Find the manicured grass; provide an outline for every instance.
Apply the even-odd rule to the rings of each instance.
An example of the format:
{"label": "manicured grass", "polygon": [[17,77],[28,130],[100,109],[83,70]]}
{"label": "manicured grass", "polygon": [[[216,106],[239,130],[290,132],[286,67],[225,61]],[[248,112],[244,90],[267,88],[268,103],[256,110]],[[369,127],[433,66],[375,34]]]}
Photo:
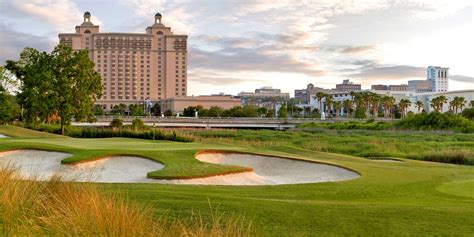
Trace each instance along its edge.
{"label": "manicured grass", "polygon": [[[52,150],[67,151],[75,155],[64,161],[76,161],[113,154],[127,154],[144,156],[164,163],[167,168],[157,172],[156,176],[167,177],[192,174],[196,175],[211,174],[237,168],[233,167],[203,164],[192,158],[199,149],[222,149],[278,155],[315,160],[339,165],[355,170],[361,174],[360,178],[351,181],[308,184],[269,186],[200,186],[145,184],[99,184],[101,188],[115,191],[127,196],[129,200],[151,206],[157,218],[164,212],[186,221],[192,213],[201,213],[204,221],[212,223],[212,217],[209,213],[209,205],[226,215],[244,216],[260,234],[266,236],[357,235],[361,236],[398,235],[422,236],[429,235],[455,235],[470,236],[474,234],[474,190],[471,182],[474,178],[474,167],[403,159],[401,163],[386,163],[347,155],[322,152],[311,148],[310,143],[330,142],[328,137],[333,137],[335,143],[352,147],[359,146],[362,151],[366,143],[389,147],[390,151],[405,154],[411,149],[427,148],[430,152],[451,147],[472,151],[472,137],[468,134],[434,134],[428,133],[407,135],[393,134],[352,134],[322,132],[318,133],[257,131],[239,131],[224,132],[201,132],[209,135],[217,133],[225,134],[228,138],[214,138],[215,142],[203,139],[198,143],[153,142],[145,140],[114,138],[110,139],[38,138],[14,138],[0,139],[0,149],[4,150],[16,148],[38,148]],[[0,126],[0,133],[5,134],[4,127]],[[415,155],[417,149],[410,152]]]}

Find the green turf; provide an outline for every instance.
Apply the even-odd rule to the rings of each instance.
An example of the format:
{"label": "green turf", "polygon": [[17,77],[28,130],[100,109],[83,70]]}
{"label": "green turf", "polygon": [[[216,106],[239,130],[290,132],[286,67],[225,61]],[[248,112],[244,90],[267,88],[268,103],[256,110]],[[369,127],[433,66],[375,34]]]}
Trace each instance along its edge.
{"label": "green turf", "polygon": [[[205,221],[210,219],[210,205],[220,213],[231,215],[245,216],[259,234],[276,236],[351,235],[365,236],[396,235],[424,236],[429,235],[474,236],[474,167],[402,159],[401,163],[387,163],[345,155],[320,152],[303,148],[294,144],[279,144],[275,146],[257,147],[241,147],[233,145],[163,142],[120,138],[106,139],[77,139],[57,136],[53,138],[30,138],[19,137],[0,139],[0,149],[4,150],[18,148],[38,148],[52,150],[67,151],[73,154],[66,162],[76,161],[114,154],[132,154],[147,157],[163,163],[168,167],[156,173],[157,177],[170,177],[184,175],[198,175],[213,174],[240,168],[204,164],[192,158],[194,153],[200,149],[225,149],[287,156],[315,160],[339,165],[358,171],[362,177],[350,181],[326,183],[250,187],[228,186],[189,186],[150,184],[100,184],[101,187],[117,191],[127,196],[130,200],[152,206],[158,215],[165,213],[171,216],[186,218],[191,212],[200,213]],[[12,129],[0,125],[0,134],[12,135]],[[445,146],[446,141],[433,141],[433,145]]]}

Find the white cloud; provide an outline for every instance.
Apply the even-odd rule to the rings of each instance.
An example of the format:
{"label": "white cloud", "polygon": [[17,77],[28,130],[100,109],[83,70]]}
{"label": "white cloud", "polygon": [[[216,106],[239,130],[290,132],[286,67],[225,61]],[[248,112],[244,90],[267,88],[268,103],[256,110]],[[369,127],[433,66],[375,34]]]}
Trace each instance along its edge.
{"label": "white cloud", "polygon": [[[36,0],[32,1],[24,0],[16,0],[9,3],[12,7],[16,10],[27,14],[27,17],[32,17],[38,19],[39,21],[46,22],[53,27],[56,31],[66,32],[71,31],[72,26],[80,24],[83,20],[83,12],[81,12],[76,4],[70,0]],[[93,18],[94,24],[101,24],[102,22],[98,18]]]}

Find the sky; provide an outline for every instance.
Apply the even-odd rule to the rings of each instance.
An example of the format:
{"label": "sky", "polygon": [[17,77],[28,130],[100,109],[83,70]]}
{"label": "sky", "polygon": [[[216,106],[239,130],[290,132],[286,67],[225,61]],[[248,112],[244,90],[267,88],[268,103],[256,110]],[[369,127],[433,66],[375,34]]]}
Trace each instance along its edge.
{"label": "sky", "polygon": [[308,83],[325,88],[332,88],[344,79],[349,79],[367,89],[372,84],[406,84],[408,80],[426,79],[426,66],[450,67],[450,90],[474,89],[474,66],[472,58],[474,37],[473,4],[470,0],[249,0],[72,0],[0,0],[0,65],[10,59],[16,60],[24,47],[31,47],[50,52],[58,42],[58,33],[74,32],[74,27],[82,23],[84,11],[91,11],[93,23],[100,25],[100,32],[129,32],[144,33],[146,27],[153,24],[155,13],[160,12],[163,16],[162,22],[176,34],[188,34],[188,95],[216,94],[222,92],[235,95],[242,91],[251,91],[264,86],[271,86],[292,93],[296,89],[306,88]]}

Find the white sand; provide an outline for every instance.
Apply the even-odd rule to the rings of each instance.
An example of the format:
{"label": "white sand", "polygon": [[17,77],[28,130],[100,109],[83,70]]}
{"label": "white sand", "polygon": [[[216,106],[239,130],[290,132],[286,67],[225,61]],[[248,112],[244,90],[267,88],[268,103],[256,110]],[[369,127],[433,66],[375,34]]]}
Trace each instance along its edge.
{"label": "white sand", "polygon": [[303,161],[244,154],[224,154],[208,153],[200,154],[196,158],[204,162],[251,167],[255,171],[234,174],[214,176],[206,178],[163,180],[150,179],[146,177],[148,172],[154,171],[164,168],[162,164],[144,158],[123,156],[106,158],[74,165],[62,165],[60,161],[72,155],[66,153],[31,150],[19,150],[0,153],[0,166],[13,165],[18,168],[20,178],[27,179],[48,180],[54,175],[59,175],[65,180],[71,180],[79,182],[129,183],[155,183],[178,184],[213,185],[270,185],[340,181],[354,179],[360,176],[356,173],[340,167]]}
{"label": "white sand", "polygon": [[309,183],[339,181],[354,179],[360,177],[357,173],[346,169],[335,166],[310,162],[295,160],[244,154],[227,154],[206,153],[196,156],[200,161],[218,164],[235,165],[254,168],[254,172],[248,172],[235,174],[216,176],[204,178],[173,180],[160,180],[159,183],[182,184],[217,185],[271,185],[286,184]]}
{"label": "white sand", "polygon": [[0,138],[10,138],[8,136],[1,134],[0,133]]}
{"label": "white sand", "polygon": [[25,179],[48,180],[54,175],[59,175],[65,180],[73,180],[79,182],[94,182],[117,183],[133,183],[154,182],[155,180],[146,178],[147,173],[153,171],[161,169],[165,166],[161,164],[147,159],[136,157],[113,157],[82,163],[75,165],[61,165],[61,160],[72,155],[66,153],[31,150],[18,150],[0,153],[0,166],[12,165],[18,168],[18,171],[21,178]]}
{"label": "white sand", "polygon": [[34,150],[16,150],[14,151],[0,152],[0,166],[3,167],[10,165],[18,169],[18,174],[21,178],[26,179],[31,179],[46,180],[51,178],[55,174],[61,171],[61,160],[70,156],[70,154],[57,152],[53,152]]}

